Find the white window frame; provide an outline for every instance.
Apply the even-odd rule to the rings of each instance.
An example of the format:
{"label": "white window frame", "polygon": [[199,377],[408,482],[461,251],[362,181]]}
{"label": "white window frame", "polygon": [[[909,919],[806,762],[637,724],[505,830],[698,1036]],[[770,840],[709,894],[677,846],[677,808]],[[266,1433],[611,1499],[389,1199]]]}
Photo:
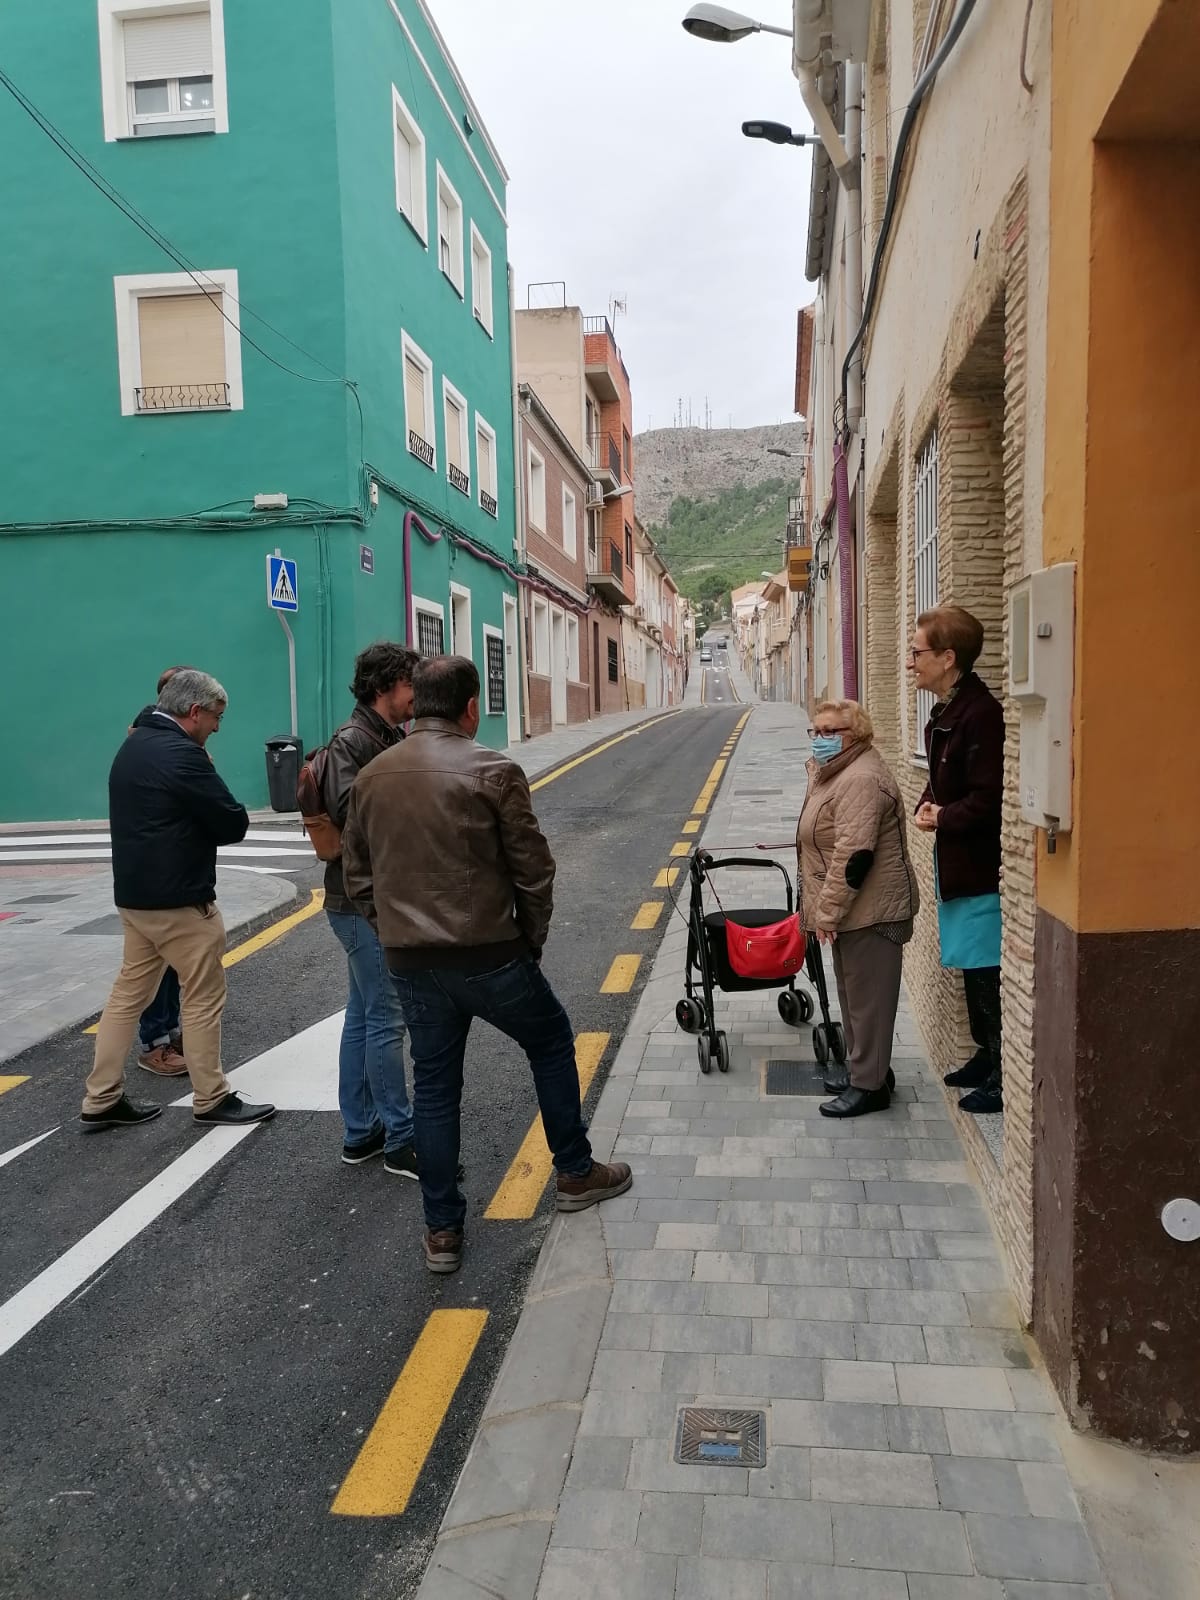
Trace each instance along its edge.
{"label": "white window frame", "polygon": [[[393,83],[392,89],[393,143],[395,178],[396,207],[428,250],[428,196],[426,139],[421,129]],[[401,200],[400,183],[400,167],[402,159],[409,162],[409,186],[412,197],[412,211],[406,210]]]}
{"label": "white window frame", "polygon": [[101,86],[102,119],[105,143],[135,138],[131,113],[131,98],[125,74],[125,60],[122,28],[125,21],[207,9],[211,27],[213,70],[213,134],[224,134],[229,132],[228,94],[225,58],[223,0],[207,0],[207,5],[198,5],[195,0],[97,0]]}
{"label": "white window frame", "polygon": [[[497,435],[491,426],[477,411],[475,415],[476,453],[475,465],[477,484],[476,499],[487,515],[499,516]],[[492,470],[490,483],[485,483],[479,463],[478,441],[481,433],[489,438],[491,446],[490,454]],[[492,514],[483,504],[483,496],[487,492],[496,504],[496,511]]]}
{"label": "white window frame", "polygon": [[[419,434],[433,449],[434,457],[429,469],[436,471],[438,462],[436,445],[437,421],[434,405],[434,370],[432,360],[425,352],[406,332],[402,332],[402,370],[407,357],[411,356],[414,361],[422,367],[425,375],[425,394],[426,421],[432,437],[426,438],[424,434]],[[415,459],[422,460],[420,456],[409,448],[409,435],[413,430],[408,415],[407,381],[402,384],[404,400],[404,414],[405,418],[404,439],[405,448]]]}
{"label": "white window frame", "polygon": [[[470,481],[471,463],[469,433],[469,407],[466,399],[453,383],[443,375],[442,392],[442,424],[444,430],[447,422],[446,413],[446,400],[451,399],[458,408],[460,417],[459,430],[459,458],[465,464],[462,470],[466,473],[468,481],[468,496],[470,492]],[[450,482],[450,442],[447,436],[446,443],[446,478]]]}
{"label": "white window frame", "polygon": [[[578,548],[578,497],[572,487],[564,482],[562,489],[562,543],[565,554],[572,559],[576,559]],[[568,518],[568,502],[570,506],[570,514]]]}
{"label": "white window frame", "polygon": [[445,609],[442,605],[414,594],[411,600],[412,636],[415,649],[419,650],[419,635],[418,616],[422,613],[439,619],[442,629],[443,651],[446,644]]}
{"label": "white window frame", "polygon": [[[939,485],[938,428],[936,423],[917,455],[914,478],[913,557],[915,616],[939,604],[939,552],[938,489]],[[916,696],[916,723],[913,734],[913,760],[925,765],[924,730],[935,703],[934,694],[918,689]]]}
{"label": "white window frame", "polygon": [[[201,294],[194,277],[188,273],[122,275],[114,277],[118,366],[121,414],[125,416],[159,414],[138,410],[135,391],[140,386],[141,368],[140,333],[137,303],[139,299],[162,295]],[[238,275],[236,269],[211,269],[195,273],[203,285],[221,293],[224,318],[225,381],[229,388],[229,411],[244,410],[241,350]]]}
{"label": "white window frame", "polygon": [[[527,448],[527,467],[529,491],[527,516],[530,527],[545,535],[548,515],[546,488],[546,466],[544,457],[530,444]],[[541,521],[535,518],[534,474],[535,463],[541,472]]]}
{"label": "white window frame", "polygon": [[[494,296],[493,275],[494,269],[492,252],[473,220],[470,225],[472,308],[474,318],[490,338],[494,338]],[[482,270],[477,270],[477,249],[483,258]]]}
{"label": "white window frame", "polygon": [[536,676],[552,678],[552,651],[549,601],[534,594],[531,607],[531,656],[530,669]]}
{"label": "white window frame", "polygon": [[571,683],[582,684],[580,651],[581,647],[580,638],[581,634],[579,617],[573,613],[566,611],[567,677]]}
{"label": "white window frame", "polygon": [[[474,661],[473,645],[472,590],[452,580],[449,585],[451,628],[451,636],[448,642],[449,653],[463,655]],[[464,651],[458,648],[459,643],[455,623],[455,602],[462,602],[465,610],[465,624],[468,648]]]}
{"label": "white window frame", "polygon": [[[439,161],[436,165],[436,189],[438,204],[435,229],[438,267],[460,296],[465,299],[465,278],[464,245],[465,213],[460,196]],[[440,206],[443,194],[447,200],[451,230],[449,243],[450,247],[450,271],[443,265],[441,257]],[[457,225],[455,229],[454,216],[455,211],[457,215]]]}
{"label": "white window frame", "polygon": [[[503,630],[492,625],[482,624],[483,650],[482,676],[485,714],[492,716],[506,715],[507,710],[508,687],[507,682],[507,650]],[[498,706],[493,704],[491,693],[491,681],[488,657],[488,639],[495,639],[500,645],[502,665],[504,669],[504,703]]]}

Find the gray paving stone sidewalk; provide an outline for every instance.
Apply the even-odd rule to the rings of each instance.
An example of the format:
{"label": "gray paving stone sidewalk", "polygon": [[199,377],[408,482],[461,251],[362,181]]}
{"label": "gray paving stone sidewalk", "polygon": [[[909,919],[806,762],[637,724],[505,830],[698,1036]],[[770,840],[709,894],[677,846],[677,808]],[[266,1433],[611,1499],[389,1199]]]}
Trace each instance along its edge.
{"label": "gray paving stone sidewalk", "polygon": [[[60,1031],[94,1017],[104,1007],[120,964],[123,939],[112,899],[112,872],[107,863],[85,870],[52,865],[20,873],[7,868],[0,877],[0,967],[0,1063]],[[218,868],[218,898],[229,937],[297,900],[297,885],[288,877],[249,874]]]}
{"label": "gray paving stone sidewalk", "polygon": [[[675,1029],[687,930],[674,918],[592,1122],[597,1154],[624,1157],[636,1172],[632,1193],[593,1212],[553,1221],[524,1313],[420,1591],[420,1600],[463,1600],[482,1591],[509,1600],[571,1600],[611,1593],[638,1600],[1104,1600],[1109,1595],[1060,1453],[1067,1429],[1032,1346],[1023,1337],[987,1217],[905,1000],[898,1020],[893,1061],[899,1088],[890,1112],[840,1124],[818,1116],[819,1097],[767,1098],[763,1091],[766,1060],[811,1060],[810,1039],[780,1022],[773,992],[717,997],[733,1058],[728,1076],[700,1074],[694,1041]],[[807,717],[791,706],[756,704],[703,837],[706,846],[790,840],[803,793]],[[680,1407],[747,1408],[765,1413],[766,1466],[678,1465],[673,1449]],[[736,904],[777,904],[778,891],[767,872],[745,875]]]}

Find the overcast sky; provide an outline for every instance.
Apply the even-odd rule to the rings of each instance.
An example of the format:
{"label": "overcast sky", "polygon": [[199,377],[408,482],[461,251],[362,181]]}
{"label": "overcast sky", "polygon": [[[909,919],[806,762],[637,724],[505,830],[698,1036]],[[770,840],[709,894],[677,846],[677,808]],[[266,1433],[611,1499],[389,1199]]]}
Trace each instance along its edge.
{"label": "overcast sky", "polygon": [[[807,148],[777,147],[741,136],[741,120],[757,116],[807,128],[785,38],[760,34],[728,47],[692,39],[680,26],[690,0],[429,0],[431,9],[509,172],[509,245],[521,307],[531,281],[566,279],[567,297],[587,314],[606,313],[612,295],[626,295],[629,311],[617,319],[616,332],[632,380],[637,430],[671,425],[681,398],[702,425],[707,395],[714,426],[744,427],[793,418],[796,313],[814,292],[804,277],[810,155]],[[762,0],[761,20],[787,25],[791,8],[782,0]]]}

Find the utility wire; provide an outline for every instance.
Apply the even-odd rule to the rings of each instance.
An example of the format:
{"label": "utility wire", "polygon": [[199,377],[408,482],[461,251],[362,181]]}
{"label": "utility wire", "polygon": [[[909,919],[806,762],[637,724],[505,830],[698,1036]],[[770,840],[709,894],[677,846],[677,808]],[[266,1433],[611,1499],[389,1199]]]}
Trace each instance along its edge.
{"label": "utility wire", "polygon": [[361,422],[361,405],[354,383],[295,342],[238,298],[239,311],[251,316],[282,341],[332,376],[324,380],[301,372],[279,361],[263,348],[213,300],[214,284],[198,269],[117,190],[26,95],[1,68],[0,84],[43,132],[101,195],[113,205],[191,278],[243,341],[278,369],[302,381],[321,384],[336,383],[348,387],[359,407]]}

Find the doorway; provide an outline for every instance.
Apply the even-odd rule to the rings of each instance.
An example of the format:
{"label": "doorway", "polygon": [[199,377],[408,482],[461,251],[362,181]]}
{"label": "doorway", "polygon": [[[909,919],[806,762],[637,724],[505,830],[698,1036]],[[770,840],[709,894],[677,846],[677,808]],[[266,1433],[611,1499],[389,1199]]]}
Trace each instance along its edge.
{"label": "doorway", "polygon": [[550,613],[551,627],[551,709],[552,725],[564,725],[567,720],[567,687],[568,665],[565,619],[564,612],[553,606]]}
{"label": "doorway", "polygon": [[504,595],[503,600],[503,627],[505,662],[506,705],[509,746],[518,745],[521,741],[521,719],[518,662],[518,642],[517,631],[518,621],[517,602],[512,596]]}
{"label": "doorway", "polygon": [[597,716],[601,713],[601,675],[600,630],[598,621],[593,621],[593,631],[592,672],[594,711]]}

